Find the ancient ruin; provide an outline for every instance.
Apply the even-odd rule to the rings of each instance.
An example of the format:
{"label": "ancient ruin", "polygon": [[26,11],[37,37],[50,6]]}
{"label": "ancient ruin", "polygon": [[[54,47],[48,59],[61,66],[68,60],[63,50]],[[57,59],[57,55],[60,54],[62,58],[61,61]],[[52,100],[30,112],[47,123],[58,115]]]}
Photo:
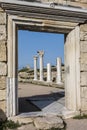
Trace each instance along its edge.
{"label": "ancient ruin", "polygon": [[[65,117],[70,117],[75,115],[78,113],[87,113],[87,4],[86,0],[49,0],[33,0],[31,3],[30,0],[0,0],[0,109],[5,113],[7,117],[11,117],[19,114],[18,107],[18,99],[17,95],[18,91],[18,75],[17,71],[18,65],[18,49],[17,31],[21,29],[25,29],[34,31],[59,33],[63,33],[65,36],[65,45],[64,43],[65,49],[65,105],[66,109],[63,109],[62,114]],[[42,76],[40,80],[43,80],[43,76],[41,75]],[[43,73],[41,69],[41,74]]]}

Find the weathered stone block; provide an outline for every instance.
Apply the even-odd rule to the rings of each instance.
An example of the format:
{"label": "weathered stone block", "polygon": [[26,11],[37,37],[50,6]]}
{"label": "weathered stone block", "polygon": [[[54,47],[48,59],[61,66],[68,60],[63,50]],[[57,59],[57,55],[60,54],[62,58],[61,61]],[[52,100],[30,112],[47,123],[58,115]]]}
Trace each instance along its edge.
{"label": "weathered stone block", "polygon": [[87,4],[87,0],[73,0],[76,1],[81,2]]}
{"label": "weathered stone block", "polygon": [[80,40],[83,41],[87,41],[87,32],[80,32]]}
{"label": "weathered stone block", "polygon": [[0,109],[4,111],[5,113],[6,111],[6,101],[0,101]]}
{"label": "weathered stone block", "polygon": [[0,6],[0,12],[4,11],[3,10]]}
{"label": "weathered stone block", "polygon": [[7,60],[6,57],[7,57],[6,54],[6,46],[5,42],[0,42],[0,61],[6,61]]}
{"label": "weathered stone block", "polygon": [[7,88],[6,87],[6,77],[4,76],[0,76],[0,90]]}
{"label": "weathered stone block", "polygon": [[85,87],[81,87],[81,97],[83,98],[87,98],[87,86]]}
{"label": "weathered stone block", "polygon": [[86,86],[87,84],[87,72],[81,72],[81,86]]}
{"label": "weathered stone block", "polygon": [[81,64],[87,64],[87,52],[85,53],[81,53]]}
{"label": "weathered stone block", "polygon": [[6,24],[6,13],[0,12],[0,24]]}
{"label": "weathered stone block", "polygon": [[2,62],[0,62],[0,75],[2,76],[7,74],[7,67],[6,63]]}
{"label": "weathered stone block", "polygon": [[0,90],[0,101],[2,101],[6,99],[6,90]]}
{"label": "weathered stone block", "polygon": [[44,117],[41,117],[35,118],[34,123],[37,129],[46,130],[54,128],[54,129],[59,128],[59,129],[64,128],[63,120],[59,117],[55,116],[48,116]]}
{"label": "weathered stone block", "polygon": [[6,40],[6,25],[0,25],[0,42],[2,40]]}
{"label": "weathered stone block", "polygon": [[80,71],[87,71],[87,64],[81,64],[80,67]]}
{"label": "weathered stone block", "polygon": [[81,48],[81,52],[86,53],[87,51],[87,41],[81,41],[80,44]]}
{"label": "weathered stone block", "polygon": [[81,101],[81,110],[84,111],[86,110],[87,112],[87,98],[82,98]]}
{"label": "weathered stone block", "polygon": [[87,24],[84,24],[80,25],[80,30],[84,32],[87,32]]}

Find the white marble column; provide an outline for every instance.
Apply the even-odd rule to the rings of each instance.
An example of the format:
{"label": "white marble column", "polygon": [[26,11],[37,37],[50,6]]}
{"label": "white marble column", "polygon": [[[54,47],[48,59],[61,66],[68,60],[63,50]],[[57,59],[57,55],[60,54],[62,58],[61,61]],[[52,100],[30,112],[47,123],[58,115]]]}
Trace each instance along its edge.
{"label": "white marble column", "polygon": [[36,56],[34,56],[34,80],[38,80],[37,71],[37,61],[38,57]]}
{"label": "white marble column", "polygon": [[40,81],[43,81],[43,61],[44,51],[38,51],[37,53],[39,54],[40,62]]}
{"label": "white marble column", "polygon": [[47,65],[47,82],[51,82],[51,64],[49,62]]}
{"label": "white marble column", "polygon": [[57,73],[56,82],[57,84],[61,84],[62,82],[62,76],[61,63],[61,58],[58,57],[57,60]]}

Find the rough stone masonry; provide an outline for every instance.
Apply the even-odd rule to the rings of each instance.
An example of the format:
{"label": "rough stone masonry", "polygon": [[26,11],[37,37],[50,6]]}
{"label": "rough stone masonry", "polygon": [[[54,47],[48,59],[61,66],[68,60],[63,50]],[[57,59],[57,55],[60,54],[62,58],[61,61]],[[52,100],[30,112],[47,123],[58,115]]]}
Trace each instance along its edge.
{"label": "rough stone masonry", "polygon": [[7,30],[6,32],[7,28],[7,24],[6,26],[7,23],[7,21],[6,17],[7,17],[5,12],[1,7],[0,10],[0,109],[2,109],[6,114],[6,84],[7,70]]}

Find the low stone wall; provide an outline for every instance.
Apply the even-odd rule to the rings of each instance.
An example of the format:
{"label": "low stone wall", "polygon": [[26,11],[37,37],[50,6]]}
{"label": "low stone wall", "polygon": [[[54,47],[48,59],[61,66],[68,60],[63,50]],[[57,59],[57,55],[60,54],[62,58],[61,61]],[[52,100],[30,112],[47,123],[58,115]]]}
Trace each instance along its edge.
{"label": "low stone wall", "polygon": [[[7,28],[6,23],[6,14],[0,7],[0,112],[3,111],[6,112],[6,82],[7,68],[7,42],[6,29],[7,31],[6,26]],[[0,113],[0,114],[1,115],[3,114]]]}

